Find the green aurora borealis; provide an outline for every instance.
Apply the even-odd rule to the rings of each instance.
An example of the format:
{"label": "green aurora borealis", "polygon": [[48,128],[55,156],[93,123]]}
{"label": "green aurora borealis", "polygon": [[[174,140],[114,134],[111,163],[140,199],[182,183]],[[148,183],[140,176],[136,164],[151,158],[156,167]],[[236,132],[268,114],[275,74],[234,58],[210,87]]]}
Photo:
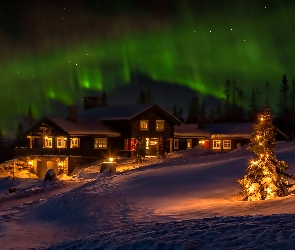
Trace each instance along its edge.
{"label": "green aurora borealis", "polygon": [[[113,1],[113,6],[101,4],[108,1],[89,1],[88,6],[79,1],[43,1],[33,1],[29,4],[19,1],[17,14],[11,16],[12,9],[1,9],[2,13],[7,12],[5,23],[9,24],[0,26],[1,56],[0,69],[1,81],[0,90],[1,113],[0,128],[5,132],[14,132],[20,116],[25,113],[30,104],[39,116],[53,112],[52,103],[56,102],[66,105],[77,104],[87,93],[105,90],[109,92],[125,85],[132,84],[131,74],[139,74],[147,76],[156,82],[161,81],[177,85],[187,86],[193,90],[220,98],[225,79],[233,79],[248,93],[252,88],[262,86],[268,80],[272,87],[272,92],[276,94],[283,74],[287,74],[290,83],[294,76],[295,41],[295,5],[290,1],[188,1],[181,0],[163,1],[158,6],[156,1],[123,1]],[[126,97],[126,103],[135,103],[136,97]]]}

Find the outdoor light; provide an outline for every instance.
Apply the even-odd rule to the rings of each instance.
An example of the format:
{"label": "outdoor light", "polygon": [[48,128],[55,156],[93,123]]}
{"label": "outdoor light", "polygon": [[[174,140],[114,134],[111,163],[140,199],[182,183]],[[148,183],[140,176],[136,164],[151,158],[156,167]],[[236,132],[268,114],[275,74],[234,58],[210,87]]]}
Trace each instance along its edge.
{"label": "outdoor light", "polygon": [[111,156],[109,159],[110,162],[113,162],[114,160],[113,156],[112,158]]}

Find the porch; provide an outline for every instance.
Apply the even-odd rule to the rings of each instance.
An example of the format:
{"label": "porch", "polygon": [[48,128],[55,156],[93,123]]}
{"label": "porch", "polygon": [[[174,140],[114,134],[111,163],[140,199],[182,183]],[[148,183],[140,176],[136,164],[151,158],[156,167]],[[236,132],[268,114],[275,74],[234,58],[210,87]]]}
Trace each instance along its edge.
{"label": "porch", "polygon": [[81,156],[81,149],[79,148],[69,148],[71,149],[65,148],[31,148],[21,147],[15,149],[15,155],[16,157],[27,156],[34,156],[32,155],[39,156],[53,155],[55,156],[66,155],[77,156]]}

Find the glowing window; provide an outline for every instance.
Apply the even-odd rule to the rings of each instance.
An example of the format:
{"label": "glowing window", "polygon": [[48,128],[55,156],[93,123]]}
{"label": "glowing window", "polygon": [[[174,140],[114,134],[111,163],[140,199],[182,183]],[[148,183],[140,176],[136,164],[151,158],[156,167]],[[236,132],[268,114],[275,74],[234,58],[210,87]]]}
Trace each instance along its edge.
{"label": "glowing window", "polygon": [[231,140],[224,140],[223,143],[223,149],[231,149]]}
{"label": "glowing window", "polygon": [[163,131],[164,129],[164,120],[156,120],[156,131]]}
{"label": "glowing window", "polygon": [[192,148],[192,139],[187,139],[187,148],[190,149]]}
{"label": "glowing window", "polygon": [[140,129],[143,130],[148,130],[148,120],[140,120]]}
{"label": "glowing window", "polygon": [[94,143],[94,148],[97,149],[106,149],[107,147],[107,138],[95,138]]}
{"label": "glowing window", "polygon": [[213,140],[213,149],[221,149],[221,141],[219,140]]}
{"label": "glowing window", "polygon": [[45,148],[52,148],[52,143],[53,139],[50,137],[45,137]]}
{"label": "glowing window", "polygon": [[62,137],[57,137],[56,140],[56,147],[59,148],[65,148],[66,146],[66,138]]}
{"label": "glowing window", "polygon": [[79,138],[71,138],[70,148],[79,148]]}

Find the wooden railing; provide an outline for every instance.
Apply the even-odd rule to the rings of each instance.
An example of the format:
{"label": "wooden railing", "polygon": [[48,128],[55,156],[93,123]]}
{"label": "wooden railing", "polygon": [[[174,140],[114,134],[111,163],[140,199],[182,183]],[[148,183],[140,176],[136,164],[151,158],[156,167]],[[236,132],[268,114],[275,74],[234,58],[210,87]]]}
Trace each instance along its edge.
{"label": "wooden railing", "polygon": [[16,148],[15,151],[15,156],[22,156],[39,155],[43,156],[44,155],[57,155],[55,156],[62,155],[70,155],[79,156],[81,155],[81,151],[80,148],[69,148],[71,149],[63,148]]}

